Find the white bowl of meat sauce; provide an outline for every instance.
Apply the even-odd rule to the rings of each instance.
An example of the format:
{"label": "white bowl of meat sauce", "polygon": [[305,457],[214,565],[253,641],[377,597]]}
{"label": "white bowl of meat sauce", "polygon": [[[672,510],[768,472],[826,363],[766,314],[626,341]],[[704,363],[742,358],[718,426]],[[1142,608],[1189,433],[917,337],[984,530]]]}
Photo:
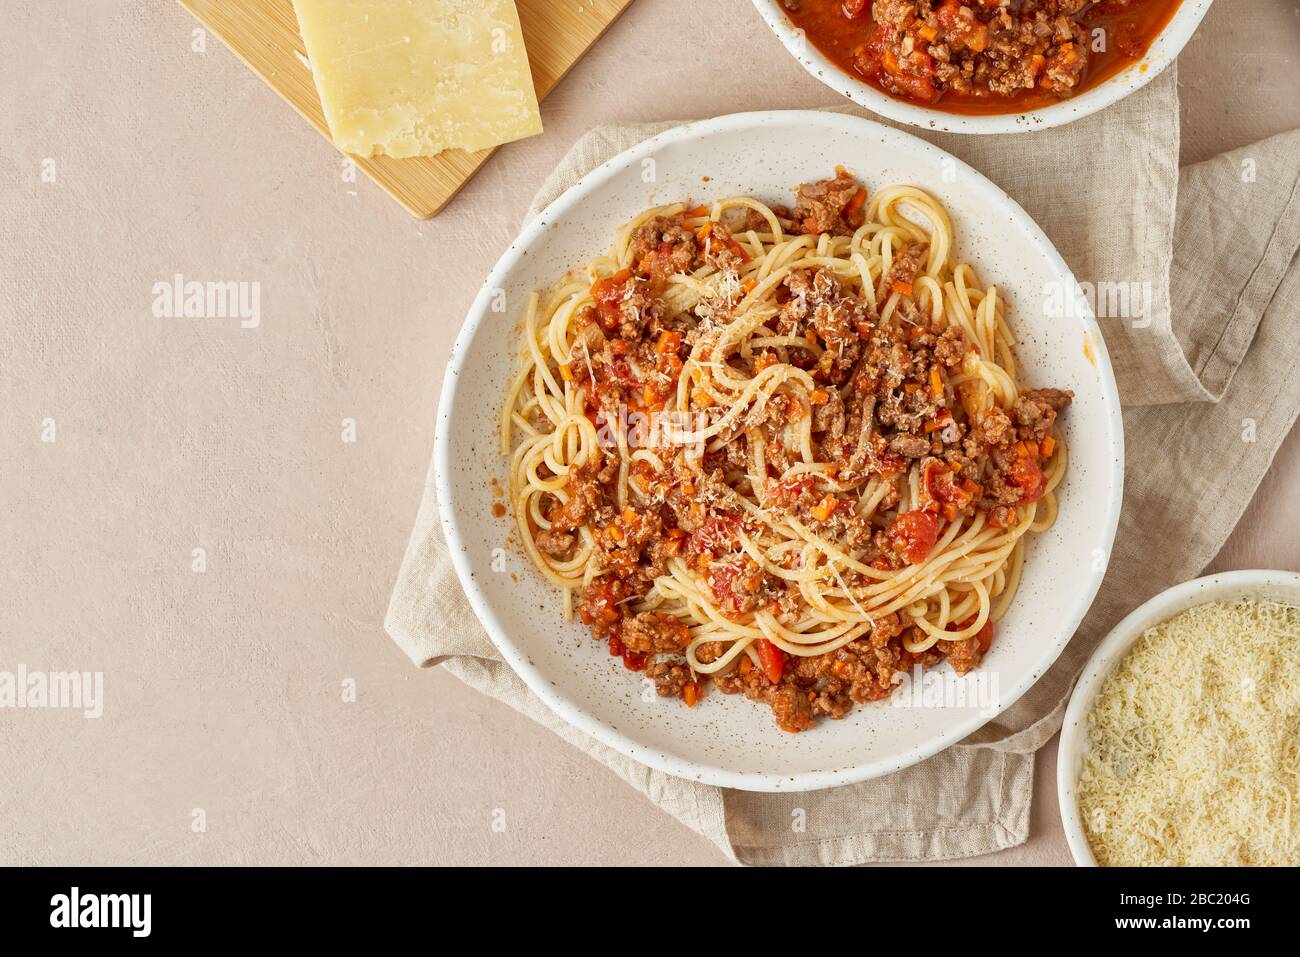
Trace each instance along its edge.
{"label": "white bowl of meat sauce", "polygon": [[1109,106],[1148,83],[1176,58],[1208,10],[1211,0],[827,0],[754,0],[755,5],[790,53],[815,77],[860,105],[890,119],[925,129],[972,134],[1015,133],[1061,126]]}
{"label": "white bowl of meat sauce", "polygon": [[[999,188],[959,160],[912,135],[862,118],[817,110],[726,115],[665,131],[599,166],[527,224],[486,279],[456,342],[439,406],[434,469],[439,510],[450,556],[472,607],[505,661],[555,714],[593,739],[649,767],[708,784],[759,791],[805,791],[867,780],[918,762],[965,737],[1013,703],[1051,666],[1089,607],[1103,576],[1120,511],[1123,468],[1123,435],[1117,390],[1097,324],[1085,299],[1064,318],[1045,305],[1043,290],[1078,287],[1066,264],[1026,213]],[[895,596],[910,618],[935,612],[963,628],[972,627],[957,606],[986,595],[991,631],[964,639],[963,655],[929,663],[910,660],[886,699],[864,685],[805,674],[791,656],[774,678],[763,648],[756,648],[762,674],[712,669],[690,696],[687,683],[665,695],[649,661],[633,661],[636,622],[621,621],[621,636],[595,634],[605,618],[584,584],[576,590],[572,620],[565,617],[565,576],[554,569],[581,557],[546,544],[551,563],[538,564],[540,525],[529,503],[551,517],[555,508],[532,489],[569,466],[571,446],[532,442],[557,433],[530,414],[529,408],[564,408],[565,427],[584,435],[595,431],[569,387],[616,369],[613,328],[594,356],[583,324],[583,359],[564,370],[546,357],[562,335],[571,342],[579,327],[556,332],[585,300],[631,280],[631,272],[619,279],[625,254],[637,245],[624,227],[651,207],[663,207],[705,233],[704,249],[731,250],[719,222],[705,230],[712,203],[728,197],[752,198],[791,226],[806,200],[812,220],[838,195],[843,211],[890,217],[891,226],[870,230],[885,219],[864,220],[855,227],[859,247],[845,234],[810,236],[806,219],[784,240],[739,232],[751,252],[739,268],[781,268],[772,252],[779,240],[785,253],[851,263],[881,289],[885,236],[898,236],[902,217],[920,216],[927,245],[938,241],[942,262],[963,264],[960,278],[954,266],[944,303],[974,305],[1013,352],[1016,362],[998,362],[1029,390],[1050,387],[1073,396],[1056,421],[1057,448],[1043,456],[1064,466],[1055,489],[1037,480],[1032,529],[1023,536],[1023,562],[1013,560],[1014,543],[963,523],[975,538],[949,550],[961,513],[955,512],[934,552],[955,564],[931,567],[928,556],[908,557],[906,568],[926,570],[924,581],[899,571],[911,594]],[[692,615],[687,641],[707,633],[749,655],[732,626],[756,619],[757,611],[732,609],[725,593],[736,577],[688,575],[683,580],[700,584],[654,606],[664,630],[679,612]],[[637,564],[610,576],[602,570],[590,581],[600,594],[606,582],[634,583],[646,565],[640,524],[659,522],[664,542],[677,541],[664,514],[642,504],[640,521],[618,515],[621,541],[636,541]],[[830,585],[818,586],[822,613],[873,616],[877,593],[859,589],[850,566]],[[717,503],[697,489],[702,514],[681,555],[700,545],[715,568],[736,568],[736,544],[714,541],[704,514]],[[781,725],[801,689],[814,725],[791,734]],[[855,437],[841,448],[847,455],[878,431],[846,423],[843,434]],[[878,661],[904,662],[900,651],[875,654],[871,639],[852,647]],[[823,630],[812,613],[785,619],[802,633]],[[717,326],[710,312],[704,331],[736,327],[746,335],[767,336],[742,322]],[[749,475],[737,466],[728,473],[738,495],[744,494]],[[925,467],[916,494],[928,479],[951,490],[957,485]],[[654,579],[658,590],[679,574],[671,561]],[[542,356],[548,372],[540,381],[524,356]],[[750,548],[768,548],[768,532],[746,533]],[[708,264],[693,268],[683,292],[708,276]],[[799,658],[839,674],[824,653]],[[512,410],[508,444],[503,450],[502,407]],[[1032,452],[1025,440],[1005,463],[1011,475],[1022,451]],[[935,282],[929,274],[912,280],[912,295]],[[896,260],[914,270],[922,262],[904,251]],[[993,603],[1011,595],[1003,616],[993,619]],[[657,351],[662,334],[653,331],[641,345]],[[925,393],[899,384],[896,393],[924,398]],[[719,615],[695,619],[695,609],[718,608]],[[751,363],[728,345],[728,362]],[[859,185],[843,192],[833,187],[851,177]],[[1023,517],[992,529],[1025,528]],[[599,497],[602,480],[599,473],[588,488]],[[901,649],[902,633],[881,635]],[[604,520],[594,512],[584,522],[598,528]],[[557,407],[547,396],[553,391],[566,397]],[[761,282],[744,295],[767,295]],[[890,265],[890,297],[906,295],[895,288]],[[981,354],[995,357],[999,347],[990,344]],[[692,503],[674,500],[673,504],[689,513]],[[591,622],[581,614],[591,598]],[[769,368],[795,375],[780,362]],[[649,280],[650,302],[660,295]],[[541,464],[527,457],[540,448]],[[628,473],[640,484],[639,465]],[[846,268],[843,280],[858,289]]]}

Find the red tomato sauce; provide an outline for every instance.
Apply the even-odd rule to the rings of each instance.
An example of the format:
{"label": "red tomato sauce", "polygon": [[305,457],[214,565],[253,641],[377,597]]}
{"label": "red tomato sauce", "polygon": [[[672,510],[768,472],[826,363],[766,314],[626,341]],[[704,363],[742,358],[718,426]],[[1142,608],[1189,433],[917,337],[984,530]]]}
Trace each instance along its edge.
{"label": "red tomato sauce", "polygon": [[[906,74],[893,76],[891,91],[875,67],[881,52],[882,38],[872,19],[872,0],[791,0],[783,9],[793,25],[803,30],[811,44],[844,72],[897,99],[944,112],[969,115],[1012,114],[1053,105],[1063,98],[1042,86],[1005,95],[984,90],[966,93],[943,89],[932,95],[929,83]],[[1087,69],[1073,96],[1092,88],[1128,68],[1137,66],[1180,6],[1182,0],[1135,0],[1127,5],[1100,0],[1073,17],[1087,32],[1105,31],[1105,50],[1089,50]],[[977,0],[962,0],[976,10],[983,9]]]}

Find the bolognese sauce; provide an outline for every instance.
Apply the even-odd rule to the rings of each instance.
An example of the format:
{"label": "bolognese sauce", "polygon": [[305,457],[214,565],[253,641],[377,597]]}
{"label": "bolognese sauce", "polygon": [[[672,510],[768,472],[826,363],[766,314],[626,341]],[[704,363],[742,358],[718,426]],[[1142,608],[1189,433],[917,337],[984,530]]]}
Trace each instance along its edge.
{"label": "bolognese sauce", "polygon": [[[648,211],[620,232],[614,252],[551,298],[545,332],[536,327],[537,300],[524,323],[531,356],[505,406],[505,435],[524,433],[513,454],[511,487],[519,528],[535,564],[571,594],[577,616],[623,665],[650,680],[658,694],[694,706],[711,687],[768,704],[780,729],[794,733],[889,695],[907,672],[946,661],[960,673],[978,666],[994,639],[994,622],[1015,591],[1023,534],[1050,523],[1065,456],[1054,427],[1073,397],[1067,390],[1019,388],[995,290],[981,291],[969,266],[949,263],[950,224],[933,198],[904,186],[875,194],[842,168],[834,178],[799,185],[789,208],[740,198],[694,207],[681,203]],[[685,411],[708,437],[697,446],[679,436],[629,430],[586,445],[597,427]],[[931,229],[905,228],[896,212],[905,203],[922,204]]]}
{"label": "bolognese sauce", "polygon": [[803,30],[811,43],[840,68],[897,98],[955,113],[980,114],[1015,113],[1050,105],[1080,93],[1139,61],[1175,13],[1182,0],[874,0],[781,0],[792,23]]}

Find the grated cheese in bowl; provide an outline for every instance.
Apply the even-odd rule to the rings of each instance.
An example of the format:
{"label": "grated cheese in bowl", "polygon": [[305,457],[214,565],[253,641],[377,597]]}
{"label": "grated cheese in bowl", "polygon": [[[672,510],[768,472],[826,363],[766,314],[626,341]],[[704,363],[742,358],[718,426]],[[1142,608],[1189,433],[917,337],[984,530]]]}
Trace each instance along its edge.
{"label": "grated cheese in bowl", "polygon": [[1244,599],[1201,604],[1145,631],[1101,687],[1088,718],[1087,745],[1078,781],[1078,803],[1083,826],[1097,862],[1104,866],[1300,865],[1300,608],[1272,601]]}

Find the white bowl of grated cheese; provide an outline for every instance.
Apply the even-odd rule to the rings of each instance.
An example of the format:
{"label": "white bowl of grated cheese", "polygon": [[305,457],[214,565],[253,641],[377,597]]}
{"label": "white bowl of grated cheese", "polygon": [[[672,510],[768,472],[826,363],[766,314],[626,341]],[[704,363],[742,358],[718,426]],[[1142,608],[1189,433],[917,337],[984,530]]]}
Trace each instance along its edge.
{"label": "white bowl of grated cheese", "polygon": [[[1122,620],[1096,650],[1079,679],[1068,706],[1060,738],[1057,777],[1061,817],[1072,856],[1079,866],[1158,864],[1294,864],[1296,824],[1288,825],[1285,805],[1296,796],[1276,791],[1284,775],[1269,772],[1270,753],[1295,748],[1284,716],[1300,705],[1300,683],[1284,681],[1300,661],[1300,573],[1249,569],[1194,579],[1158,594]],[[1282,790],[1295,790],[1293,779]]]}

